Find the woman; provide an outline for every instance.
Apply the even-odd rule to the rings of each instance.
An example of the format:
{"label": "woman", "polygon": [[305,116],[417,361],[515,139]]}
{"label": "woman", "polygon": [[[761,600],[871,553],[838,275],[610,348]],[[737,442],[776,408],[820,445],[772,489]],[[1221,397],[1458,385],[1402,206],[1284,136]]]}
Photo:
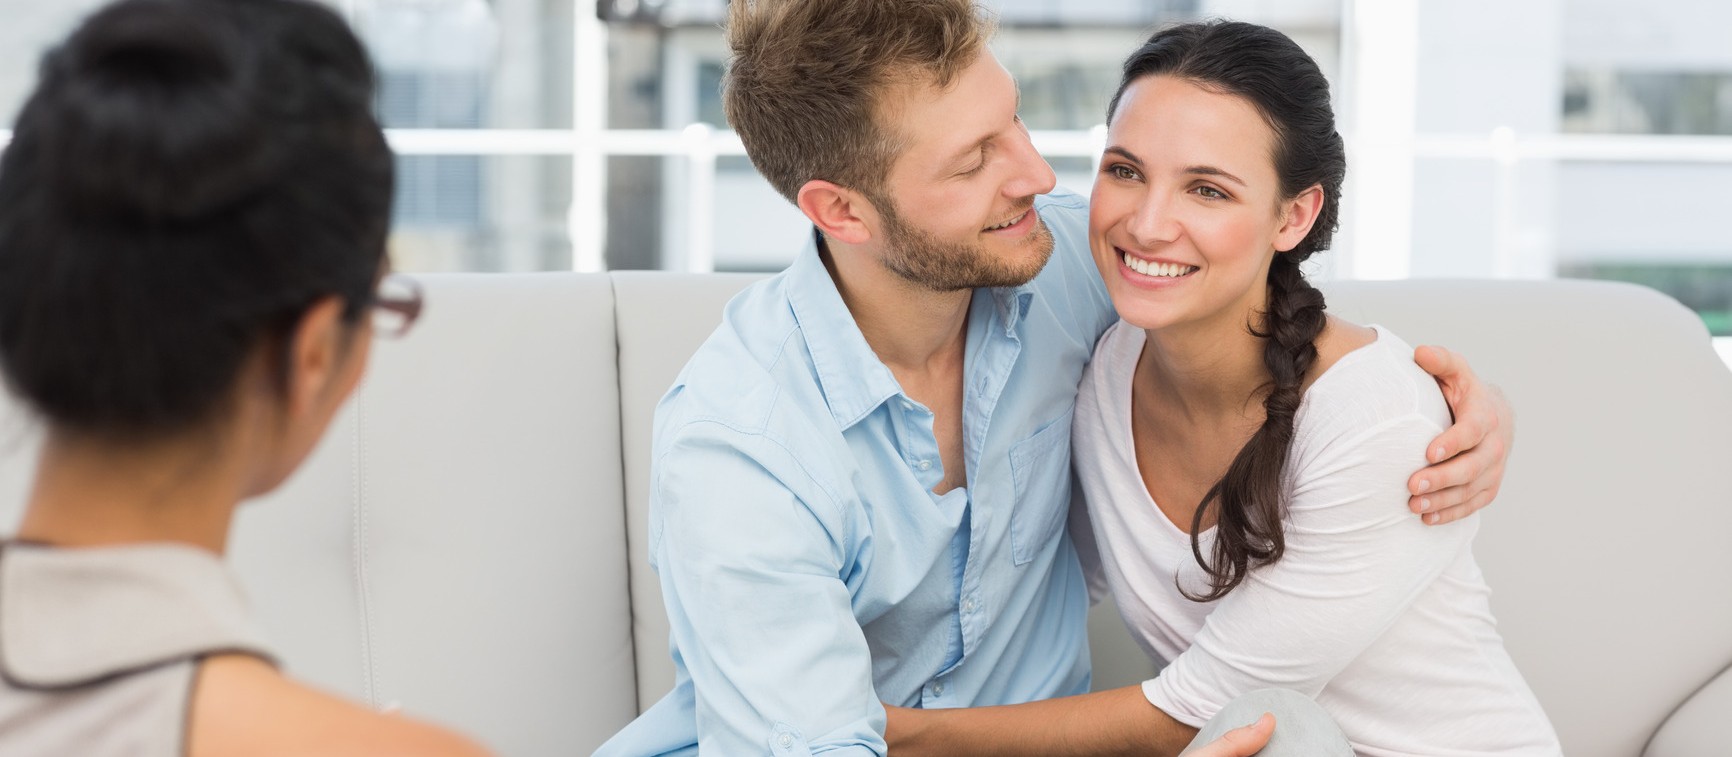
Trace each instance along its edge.
{"label": "woman", "polygon": [[1303,276],[1299,264],[1327,246],[1335,227],[1346,163],[1322,73],[1297,45],[1274,30],[1242,23],[1206,23],[1164,29],[1130,57],[1110,110],[1108,146],[1091,200],[1091,238],[1095,259],[1122,321],[1102,336],[1080,391],[1074,431],[1075,455],[1107,581],[1132,632],[1150,654],[1170,662],[1157,678],[1136,687],[1029,705],[950,713],[896,713],[907,746],[929,745],[942,754],[1099,754],[1120,746],[1174,754],[1194,732],[1251,691],[1275,687],[1316,699],[1345,735],[1277,748],[1288,721],[1278,712],[1271,754],[1450,754],[1559,754],[1551,726],[1502,646],[1470,548],[1478,520],[1428,527],[1405,514],[1406,478],[1450,417],[1436,383],[1410,360],[1414,351],[1385,329],[1355,325],[1325,313],[1323,297]]}
{"label": "woman", "polygon": [[333,12],[301,0],[128,0],[96,13],[44,59],[39,86],[21,112],[0,168],[0,367],[9,386],[46,424],[46,438],[18,537],[0,548],[0,754],[115,755],[477,755],[478,747],[441,729],[374,712],[292,682],[278,671],[249,619],[235,580],[221,560],[237,504],[274,488],[301,463],[362,375],[377,318],[404,329],[420,309],[417,291],[381,277],[392,188],[392,157],[372,115],[372,68],[359,42]]}

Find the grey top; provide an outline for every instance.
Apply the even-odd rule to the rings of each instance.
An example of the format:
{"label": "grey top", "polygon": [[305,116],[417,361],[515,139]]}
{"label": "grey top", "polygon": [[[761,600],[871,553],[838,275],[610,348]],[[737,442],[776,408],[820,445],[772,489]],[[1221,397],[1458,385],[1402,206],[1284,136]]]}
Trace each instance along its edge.
{"label": "grey top", "polygon": [[68,549],[9,542],[0,545],[0,754],[154,757],[185,754],[188,707],[199,660],[215,653],[242,653],[272,659],[249,615],[239,585],[219,556],[189,546],[160,544]]}

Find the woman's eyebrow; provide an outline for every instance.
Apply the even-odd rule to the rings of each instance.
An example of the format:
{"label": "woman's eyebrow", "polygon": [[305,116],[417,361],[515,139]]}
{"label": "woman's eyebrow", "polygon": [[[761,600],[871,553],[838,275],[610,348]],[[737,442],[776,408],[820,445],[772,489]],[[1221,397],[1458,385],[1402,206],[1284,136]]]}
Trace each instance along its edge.
{"label": "woman's eyebrow", "polygon": [[1116,155],[1130,162],[1140,165],[1142,164],[1142,160],[1126,149],[1116,145],[1106,147],[1105,154],[1109,154]]}
{"label": "woman's eyebrow", "polygon": [[1248,187],[1247,183],[1233,174],[1221,169],[1212,166],[1202,165],[1188,167],[1185,172],[1188,174],[1220,177],[1229,180],[1243,187]]}
{"label": "woman's eyebrow", "polygon": [[[1248,187],[1247,183],[1235,175],[1217,167],[1205,165],[1196,165],[1185,168],[1185,174],[1220,177],[1244,187]],[[1114,145],[1106,148],[1103,154],[1114,155],[1134,164],[1142,165],[1142,160],[1128,150],[1120,146]]]}

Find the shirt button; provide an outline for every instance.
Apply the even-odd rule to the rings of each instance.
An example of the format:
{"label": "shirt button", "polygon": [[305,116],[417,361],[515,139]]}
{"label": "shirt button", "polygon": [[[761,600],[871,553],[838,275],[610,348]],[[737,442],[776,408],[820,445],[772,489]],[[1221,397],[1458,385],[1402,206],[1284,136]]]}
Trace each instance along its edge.
{"label": "shirt button", "polygon": [[936,682],[933,687],[933,691],[935,695],[942,696],[944,692],[945,687],[942,682]]}
{"label": "shirt button", "polygon": [[976,607],[975,601],[971,598],[965,600],[962,607],[963,611],[967,613],[971,613],[975,611]]}
{"label": "shirt button", "polygon": [[783,733],[778,738],[778,742],[779,746],[785,749],[790,748],[792,745],[794,740],[791,734]]}
{"label": "shirt button", "polygon": [[917,467],[922,471],[927,471],[932,468],[932,464],[930,460],[920,460]]}

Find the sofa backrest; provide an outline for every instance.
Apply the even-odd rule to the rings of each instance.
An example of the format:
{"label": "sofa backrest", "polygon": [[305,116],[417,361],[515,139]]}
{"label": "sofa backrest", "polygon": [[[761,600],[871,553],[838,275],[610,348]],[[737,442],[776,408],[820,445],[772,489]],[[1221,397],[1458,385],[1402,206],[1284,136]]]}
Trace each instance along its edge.
{"label": "sofa backrest", "polygon": [[[650,419],[654,404],[692,350],[717,324],[723,303],[755,276],[619,274],[428,275],[428,312],[409,339],[378,344],[368,378],[306,467],[278,493],[242,510],[230,552],[291,672],[351,697],[449,723],[509,757],[585,753],[664,693],[673,683],[659,590],[643,556]],[[1519,412],[1517,447],[1503,493],[1486,518],[1476,547],[1509,648],[1575,756],[1634,755],[1677,703],[1732,662],[1731,482],[1723,473],[1732,457],[1732,376],[1714,356],[1700,322],[1675,302],[1640,287],[1576,282],[1385,282],[1330,285],[1331,310],[1355,320],[1382,323],[1410,342],[1447,344],[1507,391]],[[0,412],[0,525],[13,521],[30,469],[32,433],[15,411]],[[1137,680],[1150,671],[1113,617],[1096,611],[1096,676],[1111,684]]]}
{"label": "sofa backrest", "polygon": [[1732,462],[1732,375],[1715,354],[1702,321],[1671,298],[1638,286],[1597,282],[1405,282],[1346,282],[1326,287],[1331,311],[1355,321],[1384,324],[1413,345],[1443,344],[1467,356],[1477,371],[1505,389],[1517,412],[1517,437],[1505,486],[1485,515],[1474,549],[1493,592],[1492,605],[1509,650],[1559,731],[1565,753],[1577,757],[1640,755],[1647,738],[1685,698],[1732,662],[1732,551],[1724,546],[1732,527],[1732,480],[1724,474]]}
{"label": "sofa backrest", "polygon": [[613,274],[618,314],[620,383],[627,525],[629,534],[633,632],[638,683],[635,703],[642,712],[672,688],[675,675],[669,647],[669,626],[657,577],[648,564],[647,538],[651,437],[654,409],[689,357],[720,322],[722,308],[737,292],[764,276],[739,274],[688,275],[653,272],[622,272]]}
{"label": "sofa backrest", "polygon": [[[425,276],[428,307],[409,338],[377,341],[365,381],[304,467],[277,492],[240,510],[229,553],[289,674],[362,702],[449,724],[507,757],[585,754],[636,715],[620,447],[619,389],[611,280],[604,275],[549,274],[529,276]],[[14,411],[3,413],[11,453],[0,459],[0,510],[16,511],[32,456],[29,428]]]}
{"label": "sofa backrest", "polygon": [[[1442,344],[1466,356],[1475,370],[1504,389],[1517,410],[1517,442],[1503,490],[1484,518],[1474,551],[1494,591],[1493,607],[1509,650],[1551,717],[1570,755],[1605,757],[1638,755],[1651,734],[1684,699],[1732,662],[1732,553],[1723,545],[1732,528],[1732,432],[1732,375],[1714,353],[1702,322],[1675,301],[1644,287],[1598,282],[1405,281],[1332,283],[1324,287],[1333,313],[1361,323],[1380,323],[1413,345]],[[717,322],[721,306],[745,279],[673,274],[632,274],[632,284],[619,286],[622,373],[647,388],[668,386],[682,361]],[[644,559],[642,533],[633,533],[632,561],[640,707],[655,702],[673,683],[659,592]],[[1091,620],[1097,688],[1140,681],[1151,670],[1108,608],[1097,608]],[[624,395],[629,522],[641,530],[647,511],[648,440],[646,435],[658,391],[641,396]],[[668,307],[681,302],[685,318],[658,322],[643,313]]]}

